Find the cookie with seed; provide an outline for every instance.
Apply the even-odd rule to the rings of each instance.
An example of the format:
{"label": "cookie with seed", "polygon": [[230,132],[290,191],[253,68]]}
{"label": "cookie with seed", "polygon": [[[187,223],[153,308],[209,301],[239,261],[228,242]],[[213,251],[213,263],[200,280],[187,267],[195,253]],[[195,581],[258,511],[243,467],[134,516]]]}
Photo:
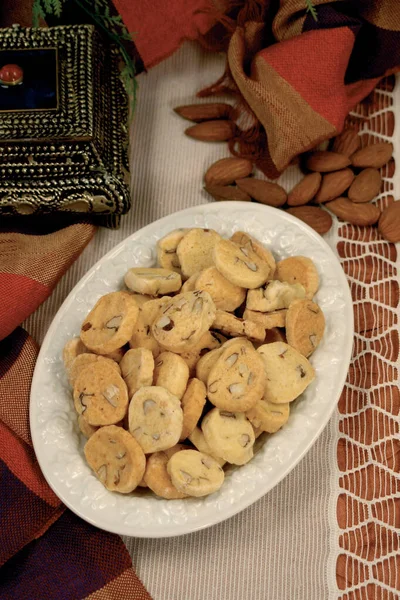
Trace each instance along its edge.
{"label": "cookie with seed", "polygon": [[128,389],[129,398],[131,398],[138,389],[144,386],[149,386],[153,384],[154,361],[152,351],[146,348],[136,348],[127,351],[120,364],[121,373]]}
{"label": "cookie with seed", "polygon": [[288,344],[307,357],[312,354],[319,344],[323,336],[325,328],[325,319],[322,311],[318,305],[310,300],[300,300],[292,303],[287,312],[286,319],[286,335]]}
{"label": "cookie with seed", "polygon": [[216,329],[231,337],[246,337],[255,342],[262,342],[265,337],[265,329],[251,319],[247,318],[241,319],[230,313],[217,309],[215,318],[212,325],[213,329]]}
{"label": "cookie with seed", "polygon": [[219,234],[215,231],[210,229],[204,229],[196,228],[190,230],[182,239],[179,243],[177,249],[177,254],[183,275],[188,278],[195,273],[214,265],[213,253],[216,243],[221,239]]}
{"label": "cookie with seed", "polygon": [[111,366],[103,360],[92,364],[81,370],[75,382],[73,394],[74,400],[74,405],[78,415],[83,415],[86,420],[90,425],[97,426],[102,426],[116,424],[124,418],[128,408],[128,393],[126,385],[120,374]]}
{"label": "cookie with seed", "polygon": [[192,350],[200,340],[203,335],[208,331],[215,318],[216,309],[211,297],[207,292],[197,291],[177,295],[161,308],[151,328],[152,333],[157,342],[165,349],[177,353],[182,353]]}
{"label": "cookie with seed", "polygon": [[125,292],[112,292],[100,298],[92,310],[83,322],[81,329],[80,337],[84,345],[93,352],[104,355],[111,353],[125,345],[130,339],[139,314],[139,309],[136,303],[129,293]]}
{"label": "cookie with seed", "polygon": [[290,407],[289,403],[276,404],[267,401],[262,398],[257,402],[253,408],[246,412],[246,416],[254,427],[258,430],[264,431],[270,433],[276,433],[288,420],[290,412]]}
{"label": "cookie with seed", "polygon": [[181,492],[194,497],[200,497],[208,495],[218,490],[222,485],[224,481],[224,472],[218,463],[211,457],[196,450],[182,450],[174,454],[169,460],[167,464],[167,470],[173,484]]}
{"label": "cookie with seed", "polygon": [[154,376],[154,385],[163,387],[180,400],[182,397],[186,389],[189,377],[189,369],[186,363],[182,357],[174,353],[166,351],[159,354],[159,355],[155,361]]}
{"label": "cookie with seed", "polygon": [[306,293],[304,288],[300,283],[291,284],[277,280],[274,280],[266,283],[265,287],[253,290],[249,290],[247,294],[246,306],[249,310],[253,310],[261,312],[268,312],[288,308],[293,301],[297,299],[303,299]]}
{"label": "cookie with seed", "polygon": [[236,285],[227,280],[217,269],[214,265],[202,271],[198,276],[195,282],[195,289],[203,290],[208,292],[212,298],[217,309],[233,312],[237,308],[243,303],[246,297],[246,290],[242,287]]}
{"label": "cookie with seed", "polygon": [[319,278],[317,270],[313,262],[310,258],[302,256],[296,256],[283,259],[277,263],[275,274],[275,279],[292,284],[300,283],[304,287],[306,294],[306,298],[312,299],[319,287]]}
{"label": "cookie with seed", "polygon": [[153,453],[148,457],[144,477],[145,484],[158,496],[167,499],[180,499],[188,497],[188,495],[177,490],[173,484],[167,470],[167,464],[170,458],[177,452],[188,449],[190,448],[182,444],[178,444],[173,447],[165,450]]}
{"label": "cookie with seed", "polygon": [[89,439],[99,428],[100,427],[93,426],[89,424],[86,420],[83,415],[79,415],[78,418],[78,425],[81,432],[85,438]]}
{"label": "cookie with seed", "polygon": [[207,382],[207,396],[211,403],[221,410],[233,412],[243,412],[249,410],[263,396],[265,384],[265,371],[263,361],[255,349],[237,339],[236,344],[231,344],[226,347],[222,345],[222,351],[209,374]]}
{"label": "cookie with seed", "polygon": [[74,337],[65,344],[62,355],[63,359],[64,365],[67,371],[69,371],[71,367],[73,362],[78,355],[89,352],[79,337]]}
{"label": "cookie with seed", "polygon": [[229,240],[221,239],[214,247],[214,258],[215,266],[221,274],[233,284],[243,288],[252,289],[260,287],[266,282],[271,272],[270,266],[253,251],[249,245],[240,246]]}
{"label": "cookie with seed", "polygon": [[84,451],[87,462],[97,477],[108,490],[123,493],[130,493],[136,488],[144,475],[146,460],[142,450],[131,434],[120,427],[112,425],[99,428],[85,444]]}
{"label": "cookie with seed", "polygon": [[245,320],[252,323],[255,326],[257,326],[263,330],[265,335],[265,330],[276,328],[281,328],[285,327],[286,323],[286,319],[287,309],[278,310],[267,313],[260,312],[246,309],[243,315]]}
{"label": "cookie with seed", "polygon": [[227,462],[220,457],[215,454],[214,453],[209,446],[206,441],[203,433],[200,428],[196,426],[192,432],[188,437],[191,443],[194,445],[196,449],[205,454],[210,456],[216,460],[221,467]]}
{"label": "cookie with seed", "polygon": [[182,282],[180,274],[174,271],[160,268],[132,268],[127,271],[124,278],[125,284],[129,290],[142,294],[157,296],[178,291],[181,288]]}
{"label": "cookie with seed", "polygon": [[133,330],[129,345],[132,348],[146,348],[150,350],[155,358],[159,355],[160,351],[159,345],[153,336],[151,331],[151,327],[161,307],[171,299],[168,295],[160,298],[154,299],[147,302],[140,308],[138,318]]}
{"label": "cookie with seed", "polygon": [[201,357],[199,359],[196,365],[196,377],[205,384],[207,384],[208,377],[211,370],[214,366],[216,362],[222,351],[221,347],[208,352]]}
{"label": "cookie with seed", "polygon": [[284,404],[292,401],[298,397],[308,386],[315,379],[315,372],[312,366],[306,358],[296,350],[289,345],[282,342],[274,342],[276,343],[266,344],[257,349],[264,362],[266,377],[265,389],[263,398],[267,401],[278,404]]}
{"label": "cookie with seed", "polygon": [[119,375],[121,373],[119,365],[111,359],[98,355],[89,353],[85,352],[87,353],[80,354],[74,359],[70,367],[67,371],[69,380],[71,386],[74,387],[75,382],[82,370],[91,365],[96,364],[106,364],[113,368]]}
{"label": "cookie with seed", "polygon": [[254,430],[250,422],[242,412],[234,412],[222,411],[217,408],[210,411],[204,418],[202,422],[202,430],[206,441],[212,451],[231,464],[242,465],[248,462],[253,456],[253,447],[255,439]]}
{"label": "cookie with seed", "polygon": [[157,259],[160,267],[180,273],[180,263],[177,254],[177,249],[178,245],[183,238],[190,229],[182,228],[180,229],[176,229],[165,236],[157,242]]}
{"label": "cookie with seed", "polygon": [[254,253],[258,255],[260,259],[267,263],[270,268],[270,273],[268,278],[272,278],[275,271],[276,266],[276,262],[274,257],[271,251],[263,246],[257,239],[250,235],[246,233],[241,231],[237,231],[231,236],[230,240],[235,243],[242,247],[249,247]]}
{"label": "cookie with seed", "polygon": [[131,400],[129,407],[129,430],[140,445],[146,454],[168,449],[178,443],[181,434],[183,421],[183,414],[179,399],[163,387],[155,386],[147,386],[140,389],[135,393]]}
{"label": "cookie with seed", "polygon": [[197,378],[193,378],[189,382],[181,401],[181,404],[183,412],[183,423],[182,432],[180,438],[181,441],[185,440],[192,432],[196,426],[202,414],[202,412],[206,402],[206,387],[204,383]]}

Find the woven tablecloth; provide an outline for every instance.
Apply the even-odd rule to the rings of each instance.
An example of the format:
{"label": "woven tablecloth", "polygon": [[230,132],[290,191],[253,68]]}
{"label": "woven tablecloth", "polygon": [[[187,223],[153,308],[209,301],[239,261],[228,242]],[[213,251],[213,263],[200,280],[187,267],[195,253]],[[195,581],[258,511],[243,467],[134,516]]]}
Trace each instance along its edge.
{"label": "woven tablecloth", "polygon": [[[399,260],[394,246],[378,240],[377,232],[336,223],[325,238],[338,255],[348,276],[355,304],[355,335],[354,355],[347,383],[337,410],[315,445],[288,477],[263,498],[238,515],[212,528],[182,537],[156,540],[125,538],[136,571],[155,600],[324,600],[340,598],[344,600],[396,600],[400,586],[399,540],[400,516],[400,497],[399,378],[397,365],[399,352]],[[228,154],[226,145],[197,142],[182,135],[187,123],[172,112],[174,106],[193,103],[195,92],[217,79],[224,67],[224,57],[205,53],[195,45],[187,44],[172,57],[139,78],[139,100],[132,135],[133,208],[118,231],[101,230],[60,282],[53,294],[25,324],[30,334],[40,343],[59,306],[75,284],[101,256],[134,231],[155,220],[177,210],[211,201],[202,188],[202,178],[207,165]],[[386,84],[386,89],[375,92],[369,107],[360,109],[364,116],[373,116],[365,122],[356,119],[367,136],[378,130],[382,139],[395,139],[395,150],[400,151],[399,133],[394,124],[393,105],[400,105],[400,89]],[[387,169],[381,203],[387,203],[400,195],[393,162]],[[289,190],[301,177],[295,166],[288,169],[279,181]]]}

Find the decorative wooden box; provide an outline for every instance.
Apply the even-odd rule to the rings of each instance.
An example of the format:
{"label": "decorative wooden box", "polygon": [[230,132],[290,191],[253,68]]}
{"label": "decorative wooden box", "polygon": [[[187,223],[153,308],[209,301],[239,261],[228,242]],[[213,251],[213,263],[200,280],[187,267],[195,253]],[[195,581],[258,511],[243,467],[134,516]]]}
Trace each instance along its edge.
{"label": "decorative wooden box", "polygon": [[130,197],[128,185],[128,104],[126,95],[119,77],[119,53],[102,39],[92,25],[77,25],[46,28],[22,28],[18,26],[0,30],[0,215],[29,215],[65,211],[77,213],[89,213],[93,216],[121,215],[130,208]]}

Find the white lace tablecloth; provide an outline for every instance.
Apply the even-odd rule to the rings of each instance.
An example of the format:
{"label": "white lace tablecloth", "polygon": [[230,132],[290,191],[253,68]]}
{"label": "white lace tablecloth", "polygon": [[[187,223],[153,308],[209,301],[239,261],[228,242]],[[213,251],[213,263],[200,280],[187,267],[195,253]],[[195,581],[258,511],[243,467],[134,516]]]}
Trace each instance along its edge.
{"label": "white lace tablecloth", "polygon": [[[316,444],[289,476],[266,496],[238,515],[212,528],[182,537],[156,540],[124,538],[138,575],[155,600],[334,600],[340,595],[336,581],[336,561],[339,554],[339,529],[336,517],[336,504],[339,491],[339,476],[336,454],[339,415],[335,414]],[[139,99],[132,135],[133,208],[117,231],[100,229],[94,239],[62,279],[53,294],[25,324],[30,334],[40,342],[60,305],[70,290],[94,262],[129,234],[155,220],[180,209],[210,201],[209,197],[202,189],[202,177],[207,166],[219,158],[228,155],[226,144],[209,144],[194,141],[183,135],[187,123],[171,111],[174,106],[194,103],[196,91],[218,78],[224,67],[224,57],[206,53],[194,45],[187,45],[149,73],[139,76]],[[300,176],[295,167],[286,171],[283,182],[290,187]],[[336,227],[327,239],[335,246]]]}

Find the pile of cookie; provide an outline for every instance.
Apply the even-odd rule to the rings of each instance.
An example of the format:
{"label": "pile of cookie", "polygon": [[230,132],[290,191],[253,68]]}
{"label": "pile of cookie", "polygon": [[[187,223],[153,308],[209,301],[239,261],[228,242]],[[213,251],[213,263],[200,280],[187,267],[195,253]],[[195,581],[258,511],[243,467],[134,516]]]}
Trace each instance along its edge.
{"label": "pile of cookie", "polygon": [[100,298],[82,324],[80,336],[67,342],[63,354],[81,432],[88,439],[83,450],[89,466],[108,490],[129,494],[138,486],[147,487],[160,497],[168,499],[205,496],[218,490],[224,482],[224,464],[243,465],[253,458],[255,439],[263,432],[276,433],[289,419],[290,405],[316,377],[309,359],[324,334],[325,321],[321,308],[312,300],[320,284],[316,268],[308,257],[294,256],[276,262],[272,253],[250,235],[238,231],[228,241],[211,229],[176,229],[158,242],[157,249],[159,268],[130,268],[125,276],[126,290],[112,292]]}

